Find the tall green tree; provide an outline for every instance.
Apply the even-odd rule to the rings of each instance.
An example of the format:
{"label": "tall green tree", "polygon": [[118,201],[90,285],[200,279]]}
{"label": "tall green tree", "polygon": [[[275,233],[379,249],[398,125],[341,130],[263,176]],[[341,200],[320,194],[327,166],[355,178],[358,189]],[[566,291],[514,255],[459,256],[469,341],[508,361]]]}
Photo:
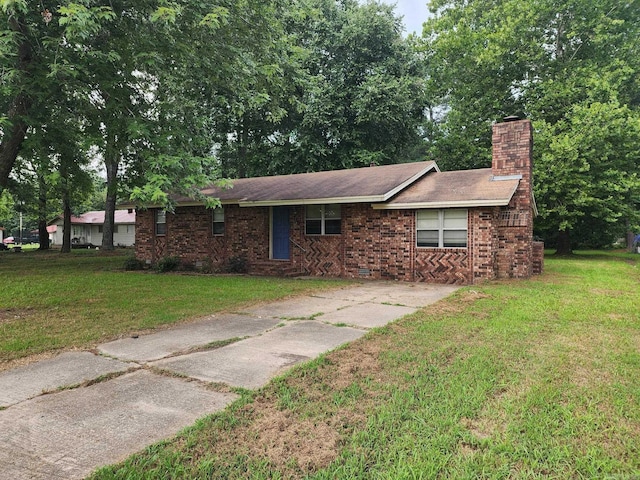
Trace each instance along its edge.
{"label": "tall green tree", "polygon": [[[534,149],[536,181],[535,189],[539,204],[551,210],[542,214],[537,228],[550,239],[561,238],[560,247],[566,253],[577,240],[588,238],[582,232],[606,226],[601,233],[606,244],[619,234],[619,225],[636,223],[630,202],[637,201],[637,187],[632,178],[638,174],[640,139],[632,134],[639,112],[640,92],[640,5],[637,0],[622,2],[611,0],[571,0],[559,3],[548,0],[533,0],[529,2],[478,0],[466,2],[434,0],[429,4],[434,17],[425,24],[423,49],[430,66],[427,91],[440,105],[442,116],[430,126],[434,133],[431,152],[444,169],[489,165],[490,159],[490,124],[507,115],[520,115],[533,119],[538,134]],[[628,127],[626,132],[608,132],[606,117],[615,123],[623,118]],[[631,180],[616,184],[611,178]],[[616,144],[622,136],[625,146]],[[582,188],[587,184],[597,188]]]}
{"label": "tall green tree", "polygon": [[57,92],[75,79],[77,67],[70,62],[67,53],[75,38],[85,39],[97,32],[99,25],[112,19],[112,12],[108,6],[83,3],[64,2],[55,9],[50,10],[38,4],[24,0],[1,0],[0,5],[0,36],[4,39],[0,44],[0,106],[4,113],[0,118],[0,189],[5,188],[30,126],[34,124],[41,110]]}
{"label": "tall green tree", "polygon": [[[393,14],[393,7],[374,1],[360,3],[355,0],[303,0],[293,3],[283,18],[288,45],[281,47],[283,61],[278,63],[275,70],[265,72],[259,95],[247,100],[237,113],[228,117],[228,132],[220,138],[222,166],[228,176],[248,176],[303,172],[393,163],[410,160],[407,155],[419,141],[418,127],[423,115],[423,78],[414,51],[402,36],[401,20]],[[279,83],[273,73],[286,80]]]}
{"label": "tall green tree", "polygon": [[104,247],[112,248],[113,214],[118,197],[124,191],[133,191],[139,201],[169,203],[169,193],[197,192],[197,187],[213,180],[218,173],[215,157],[214,132],[219,131],[218,114],[233,106],[232,95],[251,97],[251,86],[265,59],[269,60],[272,40],[279,37],[277,15],[279,0],[257,1],[204,2],[149,0],[102,0],[64,1],[49,9],[25,0],[1,0],[0,5],[0,57],[2,78],[0,102],[6,114],[0,118],[0,188],[5,186],[29,131],[51,126],[53,120],[45,118],[44,112],[52,112],[51,103],[63,105],[57,115],[71,107],[71,114],[78,121],[64,124],[93,141],[98,150],[96,158],[104,160],[107,177],[106,219],[104,237]]}
{"label": "tall green tree", "polygon": [[244,111],[253,106],[266,104],[265,82],[279,82],[277,75],[283,36],[282,24],[278,19],[282,14],[285,3],[278,0],[267,1],[249,0],[231,2],[213,7],[185,1],[184,8],[166,9],[157,21],[158,28],[163,28],[163,36],[168,39],[167,50],[171,55],[168,63],[156,62],[146,70],[150,73],[146,77],[153,92],[153,106],[149,120],[145,125],[145,141],[140,164],[136,166],[144,181],[133,186],[133,194],[136,199],[153,203],[170,203],[169,193],[176,193],[178,185],[182,189],[181,193],[196,197],[200,194],[198,186],[221,175],[218,154],[221,143],[239,130],[229,119],[233,117],[242,117]]}

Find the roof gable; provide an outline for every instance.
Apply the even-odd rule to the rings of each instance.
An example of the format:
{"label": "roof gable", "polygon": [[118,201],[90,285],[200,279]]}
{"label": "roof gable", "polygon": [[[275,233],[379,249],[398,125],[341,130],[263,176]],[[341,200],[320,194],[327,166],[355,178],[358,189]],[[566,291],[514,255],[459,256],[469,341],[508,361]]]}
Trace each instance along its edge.
{"label": "roof gable", "polygon": [[412,185],[385,204],[373,205],[375,209],[430,208],[492,206],[503,206],[508,205],[519,184],[521,176],[497,177],[493,175],[491,168],[443,172],[433,172]]}

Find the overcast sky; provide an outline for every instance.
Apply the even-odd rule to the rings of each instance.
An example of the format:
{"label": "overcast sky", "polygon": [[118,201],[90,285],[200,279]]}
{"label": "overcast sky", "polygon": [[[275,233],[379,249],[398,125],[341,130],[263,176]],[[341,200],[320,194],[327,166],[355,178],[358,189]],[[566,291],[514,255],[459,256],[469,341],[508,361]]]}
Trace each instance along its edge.
{"label": "overcast sky", "polygon": [[397,4],[395,9],[396,15],[404,17],[405,32],[406,34],[413,33],[422,34],[422,24],[426,19],[428,15],[427,0],[382,0],[386,3],[391,4]]}

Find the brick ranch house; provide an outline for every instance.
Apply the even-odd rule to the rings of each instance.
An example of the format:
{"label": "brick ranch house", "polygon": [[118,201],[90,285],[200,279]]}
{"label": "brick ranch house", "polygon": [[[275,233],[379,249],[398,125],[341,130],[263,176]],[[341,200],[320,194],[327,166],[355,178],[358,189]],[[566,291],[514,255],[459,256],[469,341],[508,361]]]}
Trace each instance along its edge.
{"label": "brick ranch house", "polygon": [[543,243],[533,241],[533,221],[536,211],[532,190],[532,126],[529,120],[513,120],[493,125],[493,156],[491,168],[441,172],[433,161],[290,175],[235,180],[231,189],[212,187],[202,190],[205,195],[220,199],[222,207],[212,210],[188,198],[179,198],[173,214],[158,208],[138,209],[136,217],[136,257],[150,264],[168,256],[178,256],[185,264],[221,266],[231,259],[242,258],[251,274],[324,276],[465,284],[496,278],[525,278],[541,272],[543,267]]}

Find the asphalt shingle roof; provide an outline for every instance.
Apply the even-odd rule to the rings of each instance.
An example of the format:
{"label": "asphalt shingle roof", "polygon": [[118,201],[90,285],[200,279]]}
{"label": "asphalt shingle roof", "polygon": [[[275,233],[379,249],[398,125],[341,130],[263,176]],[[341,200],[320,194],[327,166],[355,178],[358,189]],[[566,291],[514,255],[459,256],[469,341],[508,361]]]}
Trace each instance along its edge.
{"label": "asphalt shingle roof", "polygon": [[472,206],[507,205],[518,187],[520,177],[495,177],[490,168],[482,169],[441,172],[432,172],[420,181],[414,183],[387,203],[386,208],[399,208],[403,205],[415,207],[417,204],[424,207],[433,206],[459,205]]}
{"label": "asphalt shingle roof", "polygon": [[[204,195],[220,199],[223,204],[238,204],[242,206],[260,205],[265,206],[334,203],[371,203],[377,209],[420,208],[442,208],[460,206],[498,206],[507,205],[518,187],[520,176],[494,177],[491,168],[440,172],[435,162],[428,161],[372,167],[276,176],[248,178],[233,180],[231,188],[226,189],[213,185],[201,190]],[[199,201],[183,197],[173,197],[179,205],[199,204]]]}
{"label": "asphalt shingle roof", "polygon": [[[372,167],[277,176],[240,179],[234,180],[232,189],[223,189],[213,186],[203,189],[202,193],[208,196],[218,198],[224,203],[238,203],[242,205],[260,204],[265,205],[276,204],[334,203],[357,202],[375,202],[386,201],[400,190],[432,170],[437,170],[436,162],[428,161]],[[184,203],[188,199],[178,198],[178,203]]]}

